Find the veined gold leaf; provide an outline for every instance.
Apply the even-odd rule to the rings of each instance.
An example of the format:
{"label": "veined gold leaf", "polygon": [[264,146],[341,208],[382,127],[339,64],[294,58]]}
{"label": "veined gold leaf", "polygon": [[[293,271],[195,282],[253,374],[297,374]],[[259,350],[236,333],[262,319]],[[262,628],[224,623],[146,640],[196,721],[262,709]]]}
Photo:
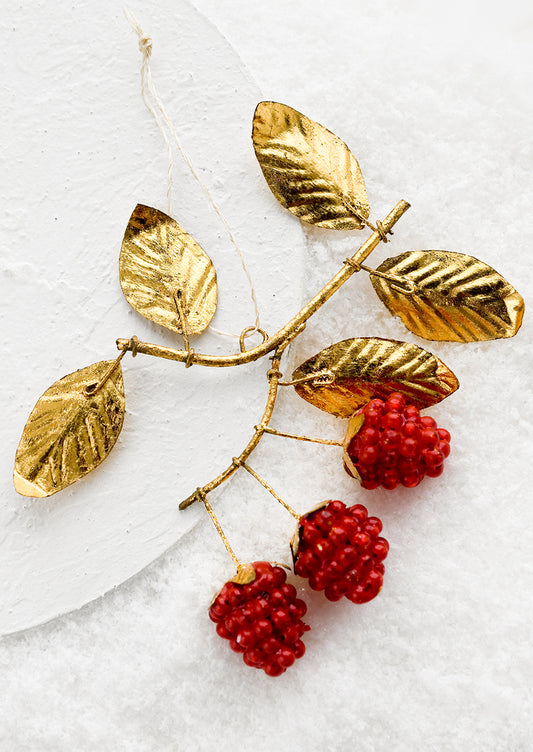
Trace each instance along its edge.
{"label": "veined gold leaf", "polygon": [[120,279],[123,292],[130,305],[143,316],[178,333],[183,333],[175,295],[181,296],[181,305],[185,314],[187,334],[198,334],[208,326],[216,311],[217,301],[216,273],[209,257],[190,235],[174,220],[162,212],[144,205],[137,205],[128,223],[120,253]]}
{"label": "veined gold leaf", "polygon": [[361,217],[367,219],[370,211],[364,181],[357,161],[344,142],[327,129],[287,105],[274,102],[259,102],[254,115],[252,137],[256,155],[268,185],[280,203],[305,222],[332,229],[343,230],[362,229]]}
{"label": "veined gold leaf", "polygon": [[[338,417],[349,418],[360,407],[373,398],[386,399],[389,394],[397,391],[403,393],[410,403],[420,408],[434,404],[444,399],[458,388],[458,380],[448,367],[434,355],[414,344],[372,337],[349,339],[333,344],[299,366],[292,375],[293,380],[307,378],[304,382],[294,385],[298,394],[317,407]],[[315,381],[309,378],[314,373],[332,375],[329,381],[319,377]]]}
{"label": "veined gold leaf", "polygon": [[[125,406],[123,379],[121,365],[115,361],[102,361],[68,375],[56,382],[41,396],[30,415],[23,432],[16,454],[14,476],[14,487],[23,496],[47,497],[63,489],[88,473],[103,461],[113,447],[122,428]],[[88,396],[84,390],[99,383],[113,365],[117,366],[95,394]]]}
{"label": "veined gold leaf", "polygon": [[376,275],[371,275],[371,281],[379,297],[392,314],[398,315],[406,327],[419,336],[431,340],[456,341],[462,342],[481,341],[514,336],[520,327],[524,310],[523,299],[513,287],[494,269],[474,257],[455,252],[426,250],[428,251],[410,251],[384,261],[376,270],[381,273],[401,277],[413,283],[413,292],[407,292],[406,286]]}

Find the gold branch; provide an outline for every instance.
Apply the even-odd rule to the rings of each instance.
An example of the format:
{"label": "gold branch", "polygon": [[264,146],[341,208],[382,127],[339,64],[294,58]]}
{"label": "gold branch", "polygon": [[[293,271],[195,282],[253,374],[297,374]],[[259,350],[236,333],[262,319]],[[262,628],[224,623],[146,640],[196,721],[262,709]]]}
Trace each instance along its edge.
{"label": "gold branch", "polygon": [[[248,363],[256,360],[279,347],[288,339],[292,339],[302,328],[305,323],[359,268],[361,264],[383,239],[383,235],[388,233],[410,206],[406,201],[401,200],[386,217],[380,225],[381,232],[376,229],[350,259],[352,263],[345,263],[339,271],[305,307],[274,335],[250,350],[226,356],[215,356],[172,349],[154,344],[139,342],[136,347],[137,352],[180,362],[216,367],[226,367]],[[116,346],[120,350],[131,349],[131,340],[119,338]]]}
{"label": "gold branch", "polygon": [[238,457],[233,460],[232,464],[213,480],[196,491],[180,503],[179,509],[183,510],[198,500],[198,494],[207,494],[216,488],[231,477],[236,471],[242,462],[246,460],[257,446],[263,435],[272,415],[277,395],[279,380],[282,374],[279,370],[280,361],[283,352],[290,342],[289,338],[277,347],[275,354],[272,357],[272,365],[267,374],[269,381],[269,390],[266,404],[261,421],[255,428],[253,436]]}

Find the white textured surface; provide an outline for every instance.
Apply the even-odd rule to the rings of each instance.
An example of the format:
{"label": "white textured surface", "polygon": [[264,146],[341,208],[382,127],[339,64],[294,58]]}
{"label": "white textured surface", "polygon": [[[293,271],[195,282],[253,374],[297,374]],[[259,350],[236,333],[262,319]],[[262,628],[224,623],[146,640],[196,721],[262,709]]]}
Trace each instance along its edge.
{"label": "white textured surface", "polygon": [[[10,478],[14,450],[29,412],[44,389],[68,372],[115,355],[115,337],[137,334],[140,339],[181,347],[181,340],[137,315],[125,302],[118,279],[119,246],[130,215],[137,201],[166,210],[166,152],[161,135],[141,99],[139,80],[140,56],[135,36],[120,11],[111,5],[101,9],[99,39],[90,41],[91,10],[41,9],[33,18],[20,11],[14,16],[11,92],[16,104],[5,129],[6,150],[18,165],[5,195],[7,217],[3,301],[10,324],[5,330],[4,351],[13,354],[3,382],[10,399],[3,428],[2,478],[4,503],[0,509],[0,578],[4,584],[0,612],[0,634],[34,625],[81,606],[138,572],[175,542],[199,519],[198,510],[179,514],[178,505],[206,477],[215,476],[227,462],[227,446],[245,445],[252,430],[246,411],[259,415],[264,399],[265,370],[255,364],[236,370],[184,369],[182,365],[140,357],[123,361],[127,413],[121,438],[105,463],[94,473],[49,500],[24,499],[14,492]],[[182,142],[245,250],[252,275],[264,278],[257,291],[263,326],[273,332],[298,310],[304,241],[300,226],[261,198],[265,185],[250,148],[250,115],[261,95],[235,53],[210,22],[184,2],[172,12],[159,10],[151,31],[157,38],[153,63],[155,81],[182,137]],[[173,215],[205,248],[214,261],[219,284],[219,305],[213,325],[236,334],[256,320],[248,287],[238,256],[223,227],[181,159],[175,156]],[[192,343],[199,352],[233,353],[239,342],[207,333]],[[27,60],[48,55],[50,59],[38,74]],[[58,28],[53,49],[49,50],[48,25]],[[172,42],[181,34],[178,51]]]}
{"label": "white textured surface", "polygon": [[[201,519],[173,550],[131,581],[90,606],[43,627],[4,639],[0,653],[3,681],[0,747],[7,750],[202,750],[242,748],[248,750],[507,750],[525,752],[531,748],[531,654],[532,516],[530,499],[531,327],[528,313],[516,339],[476,345],[428,344],[460,377],[461,390],[430,412],[453,433],[453,449],[444,475],[411,491],[357,493],[332,449],[266,439],[254,457],[254,466],[300,511],[329,496],[361,501],[382,518],[391,547],[383,591],[374,602],[359,608],[309,595],[307,655],[278,680],[249,669],[217,638],[205,612],[211,597],[232,568],[208,520]],[[431,247],[468,252],[495,266],[531,302],[530,68],[532,15],[524,3],[476,3],[449,3],[440,11],[421,2],[354,3],[272,2],[266,5],[196,0],[239,52],[267,97],[287,102],[329,127],[350,145],[363,168],[374,218],[384,215],[401,196],[414,205],[398,225],[392,244],[375,252],[376,261],[405,249]],[[12,8],[10,22],[25,36],[9,37],[9,90],[4,117],[18,151],[7,153],[14,173],[4,191],[8,269],[19,285],[15,311],[4,331],[4,380],[8,409],[2,437],[4,474],[10,474],[12,453],[27,413],[38,393],[64,372],[106,356],[117,326],[164,338],[128,312],[111,269],[131,204],[157,194],[163,209],[165,154],[140,102],[130,69],[139,62],[118,10],[88,2],[82,11],[38,5]],[[155,379],[159,385],[148,408],[137,408],[115,454],[83,485],[107,490],[110,507],[137,491],[131,477],[118,484],[116,476],[146,424],[153,440],[168,416],[168,442],[155,448],[146,440],[142,482],[155,455],[162,490],[147,501],[160,506],[176,485],[174,454],[167,452],[184,416],[177,400],[175,417],[159,389],[165,377],[191,386],[193,419],[208,427],[227,401],[243,399],[243,384],[256,379],[254,404],[242,406],[243,435],[256,418],[261,399],[260,367],[250,368],[237,384],[233,372],[203,373],[139,359],[127,363],[133,399],[147,399]],[[237,478],[213,499],[240,557],[285,560],[292,522],[249,477]],[[375,300],[369,281],[357,277],[310,324],[291,354],[292,365],[342,337],[374,334],[414,340]],[[326,280],[361,236],[305,231],[310,258],[302,277],[305,298]],[[173,2],[132,8],[153,37],[161,67],[179,98],[183,83],[170,75],[180,46]],[[316,435],[340,435],[342,426],[285,392],[277,408],[275,425]],[[218,225],[199,196],[189,187],[176,216],[191,213],[188,226],[213,257]],[[298,226],[273,200],[248,152],[249,191],[274,218],[274,235]],[[212,428],[195,485],[207,479],[240,445]],[[61,83],[62,132],[49,144],[40,119],[58,79]],[[109,230],[100,235],[87,263],[82,257],[96,212],[102,210]],[[84,514],[79,494],[90,493],[73,486],[61,516]],[[62,148],[80,150],[86,161],[75,169],[73,158],[64,174]],[[64,319],[65,298],[78,283],[77,308]],[[76,66],[68,39],[74,29],[88,44],[76,48]],[[230,192],[224,211],[236,219],[236,195]],[[301,260],[298,252],[275,266],[278,272]],[[213,48],[199,47],[197,60],[206,66]],[[257,284],[265,297],[275,287],[271,278]],[[37,330],[41,330],[32,354],[24,341]],[[82,226],[85,242],[68,243]],[[201,389],[212,389],[213,411]],[[113,564],[112,558],[97,563],[104,572]],[[230,251],[216,269],[232,262]],[[257,238],[244,234],[247,249]],[[29,514],[23,502],[17,515]]]}

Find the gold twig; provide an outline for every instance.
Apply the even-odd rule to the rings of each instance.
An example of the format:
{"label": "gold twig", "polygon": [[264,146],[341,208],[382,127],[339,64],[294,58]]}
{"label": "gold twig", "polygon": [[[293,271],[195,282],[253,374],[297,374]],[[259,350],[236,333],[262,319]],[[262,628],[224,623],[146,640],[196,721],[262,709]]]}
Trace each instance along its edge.
{"label": "gold twig", "polygon": [[203,503],[212,520],[214,525],[222,540],[227,551],[231,557],[238,572],[241,567],[241,563],[233,551],[219,521],[207,499],[206,494],[199,487],[195,492],[196,499]]}
{"label": "gold twig", "polygon": [[[343,447],[343,443],[338,441],[325,439],[315,438],[279,431],[268,426],[263,426],[263,432],[272,435],[303,441],[327,445]],[[259,426],[255,426],[256,430]]]}
{"label": "gold twig", "polygon": [[[279,368],[282,353],[291,341],[288,339],[278,346],[275,353],[272,357],[272,365],[267,374],[269,382],[269,390],[266,404],[262,418],[255,430],[251,439],[238,457],[240,461],[246,460],[259,443],[271,418],[276,401],[279,379],[281,375]],[[239,466],[233,462],[218,476],[199,490],[206,495],[227,480],[235,473]],[[179,504],[179,509],[184,510],[197,500],[197,491]]]}
{"label": "gold twig", "polygon": [[[189,361],[199,365],[219,367],[226,367],[248,363],[258,359],[274,350],[289,338],[293,337],[300,331],[302,326],[356,271],[356,267],[360,265],[383,239],[382,235],[389,232],[395,224],[409,208],[409,204],[402,199],[381,223],[382,234],[376,228],[351,258],[353,265],[344,264],[339,271],[305,307],[274,335],[261,344],[247,351],[225,356],[216,356],[194,353],[193,358]],[[147,343],[138,343],[137,352],[180,362],[186,362],[190,354],[186,351],[182,351]],[[131,349],[131,341],[119,338],[116,345],[119,350]]]}
{"label": "gold twig", "polygon": [[300,515],[278,495],[270,485],[244,461],[239,458],[234,458],[233,462],[247,471],[251,475],[275,498],[296,520],[300,520]]}
{"label": "gold twig", "polygon": [[112,375],[120,363],[120,362],[127,351],[126,349],[121,351],[121,352],[118,356],[109,367],[99,382],[95,384],[90,384],[86,386],[85,391],[86,396],[93,396],[97,394],[109,379]]}

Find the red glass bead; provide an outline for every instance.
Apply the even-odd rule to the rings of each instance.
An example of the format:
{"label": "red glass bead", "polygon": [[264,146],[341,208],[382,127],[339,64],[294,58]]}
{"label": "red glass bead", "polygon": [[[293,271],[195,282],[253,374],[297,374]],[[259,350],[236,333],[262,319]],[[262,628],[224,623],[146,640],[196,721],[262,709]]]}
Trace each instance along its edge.
{"label": "red glass bead", "polygon": [[280,664],[275,661],[267,661],[264,665],[264,669],[265,673],[269,676],[274,677],[281,675],[285,670]]}
{"label": "red glass bead", "polygon": [[375,446],[363,446],[359,452],[359,462],[366,465],[370,465],[376,462],[379,456],[379,449]]}
{"label": "red glass bead", "polygon": [[282,648],[277,652],[276,657],[277,663],[285,669],[291,666],[295,662],[296,658],[294,651],[289,648]]}
{"label": "red glass bead", "polygon": [[438,427],[437,432],[441,441],[444,441],[448,443],[450,442],[451,438],[450,433],[445,429],[439,428]]}
{"label": "red glass bead", "polygon": [[405,397],[400,393],[392,393],[388,398],[385,403],[385,411],[403,412],[405,407],[406,403]]}
{"label": "red glass bead", "polygon": [[439,443],[439,449],[445,458],[449,457],[450,451],[450,446],[448,442],[442,439]]}

